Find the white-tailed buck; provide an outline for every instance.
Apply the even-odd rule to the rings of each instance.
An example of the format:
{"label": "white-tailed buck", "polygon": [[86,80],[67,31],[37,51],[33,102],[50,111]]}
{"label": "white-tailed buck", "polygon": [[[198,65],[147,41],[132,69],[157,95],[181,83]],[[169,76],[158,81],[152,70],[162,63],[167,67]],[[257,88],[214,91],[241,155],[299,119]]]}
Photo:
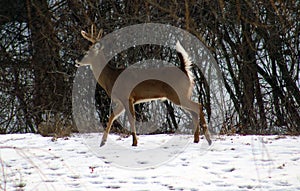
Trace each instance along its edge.
{"label": "white-tailed buck", "polygon": [[[106,92],[111,99],[116,105],[116,109],[111,114],[100,145],[101,147],[105,144],[113,122],[125,110],[130,124],[133,141],[132,146],[137,146],[137,139],[135,125],[135,117],[134,104],[160,99],[167,99],[191,113],[194,127],[194,142],[198,144],[200,131],[199,122],[199,118],[206,139],[210,145],[211,141],[201,104],[195,102],[191,100],[192,91],[194,85],[192,72],[190,70],[191,66],[191,62],[187,53],[178,41],[176,45],[176,50],[181,63],[181,67],[167,67],[148,69],[140,69],[136,68],[124,69],[117,69],[106,64],[103,53],[104,46],[99,43],[103,30],[101,30],[98,34],[92,25],[91,34],[81,30],[82,36],[93,44],[80,61],[76,61],[77,66],[90,66],[99,84]],[[142,70],[147,70],[148,73],[158,76],[168,75],[169,81],[172,81],[172,88],[168,83],[155,79],[150,79],[142,81],[135,86],[130,92],[129,94],[124,91],[113,91],[113,86],[122,72],[126,72],[128,77],[125,81],[122,81],[125,88],[127,83],[131,83],[136,79],[129,79],[134,78],[140,73],[146,73]],[[177,75],[179,69],[185,75]]]}

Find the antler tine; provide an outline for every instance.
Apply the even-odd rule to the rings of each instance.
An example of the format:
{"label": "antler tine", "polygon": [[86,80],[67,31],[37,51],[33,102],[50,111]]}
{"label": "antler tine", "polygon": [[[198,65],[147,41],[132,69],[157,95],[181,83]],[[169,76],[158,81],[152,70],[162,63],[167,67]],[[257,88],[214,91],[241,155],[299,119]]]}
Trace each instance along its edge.
{"label": "antler tine", "polygon": [[91,37],[94,38],[94,32],[96,32],[96,29],[95,24],[92,24],[91,27]]}
{"label": "antler tine", "polygon": [[104,29],[100,29],[96,37],[97,29],[95,25],[94,23],[91,27],[92,27],[91,31],[92,29],[92,36],[95,40],[96,41],[100,40],[102,36],[103,30]]}
{"label": "antler tine", "polygon": [[81,33],[81,34],[83,37],[84,38],[89,41],[93,43],[93,45],[96,41],[91,37],[91,35],[86,32],[82,30]]}
{"label": "antler tine", "polygon": [[96,38],[98,40],[100,40],[102,36],[103,32],[103,29],[100,29]]}
{"label": "antler tine", "polygon": [[93,24],[92,23],[90,33],[84,32],[86,31],[81,31],[82,36],[86,39],[94,44],[95,43],[102,37],[103,29],[100,29],[99,33],[98,33],[96,37],[95,35],[97,32],[96,26]]}

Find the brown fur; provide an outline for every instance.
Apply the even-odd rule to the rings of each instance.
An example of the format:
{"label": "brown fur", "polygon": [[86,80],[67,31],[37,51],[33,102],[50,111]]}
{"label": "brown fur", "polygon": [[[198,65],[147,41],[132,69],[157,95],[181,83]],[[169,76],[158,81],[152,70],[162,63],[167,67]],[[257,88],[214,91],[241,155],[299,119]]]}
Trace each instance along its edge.
{"label": "brown fur", "polygon": [[[191,100],[191,98],[193,87],[193,79],[190,69],[191,63],[187,54],[178,41],[176,48],[181,62],[181,68],[173,67],[168,67],[153,69],[138,69],[134,68],[124,69],[115,69],[107,65],[102,67],[101,63],[106,63],[102,52],[103,46],[100,50],[95,48],[95,45],[91,47],[87,54],[82,60],[77,63],[81,66],[90,65],[93,71],[94,75],[98,80],[98,82],[104,89],[111,98],[111,99],[117,106],[110,116],[107,126],[102,138],[101,147],[105,144],[113,122],[122,112],[126,111],[131,128],[133,140],[132,146],[137,146],[137,139],[135,125],[135,117],[134,104],[145,102],[158,99],[167,99],[191,113],[194,126],[194,142],[198,144],[200,131],[199,123],[199,119],[208,143],[211,144],[211,142],[201,105]],[[167,74],[168,78],[168,83],[163,80],[155,79],[151,78],[154,76],[164,76]],[[123,72],[126,73],[126,79],[118,79],[123,76],[119,74]],[[149,75],[149,79],[144,81],[145,75]],[[132,87],[135,81],[141,82]],[[91,39],[92,37],[88,35],[87,39]],[[118,82],[122,84],[114,89],[119,83]],[[89,41],[95,43],[94,39]],[[183,71],[185,75],[179,73]],[[83,37],[86,33],[82,32]]]}

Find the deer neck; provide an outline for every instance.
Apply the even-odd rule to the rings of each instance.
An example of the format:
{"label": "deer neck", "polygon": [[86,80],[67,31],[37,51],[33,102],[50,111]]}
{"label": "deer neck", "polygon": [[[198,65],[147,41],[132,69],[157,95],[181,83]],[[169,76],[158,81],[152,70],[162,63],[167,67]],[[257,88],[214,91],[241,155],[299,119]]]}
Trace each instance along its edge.
{"label": "deer neck", "polygon": [[93,73],[99,84],[106,92],[110,97],[111,95],[112,88],[114,84],[118,77],[124,69],[120,69],[114,68],[108,64],[107,63],[104,67],[103,65],[98,63],[99,64],[96,64],[92,65],[92,69]]}

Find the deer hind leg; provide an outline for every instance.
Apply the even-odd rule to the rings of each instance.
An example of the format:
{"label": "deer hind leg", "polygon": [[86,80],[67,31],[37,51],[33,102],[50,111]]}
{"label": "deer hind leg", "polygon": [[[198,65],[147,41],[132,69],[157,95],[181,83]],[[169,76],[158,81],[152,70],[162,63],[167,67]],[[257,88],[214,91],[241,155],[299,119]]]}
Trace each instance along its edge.
{"label": "deer hind leg", "polygon": [[115,119],[124,111],[124,107],[121,103],[117,103],[117,107],[116,108],[111,114],[109,118],[109,120],[107,124],[107,126],[104,132],[100,146],[100,147],[104,145],[106,143],[108,134],[109,134],[111,127]]}
{"label": "deer hind leg", "polygon": [[204,114],[202,110],[201,104],[194,102],[190,100],[187,100],[181,105],[190,112],[192,116],[194,127],[194,143],[198,143],[199,141],[200,130],[199,123],[199,118],[200,116],[200,120],[201,126],[203,129],[204,134],[206,139],[207,140],[209,145],[211,145],[211,141],[209,133],[205,119]]}
{"label": "deer hind leg", "polygon": [[135,112],[134,107],[133,100],[129,100],[129,103],[127,108],[126,106],[126,110],[129,122],[130,123],[131,133],[133,140],[132,146],[137,146],[137,138],[136,134],[135,121]]}
{"label": "deer hind leg", "polygon": [[206,123],[203,111],[202,106],[201,104],[197,104],[199,105],[199,109],[200,113],[199,114],[200,118],[200,122],[203,129],[204,135],[209,145],[213,144],[212,143],[211,139],[210,138],[210,134],[208,130],[207,123]]}
{"label": "deer hind leg", "polygon": [[192,119],[194,127],[194,143],[198,143],[199,141],[200,130],[199,123],[199,116],[198,118],[199,113],[198,108],[199,108],[197,103],[194,102],[190,100],[186,100],[183,104],[182,107],[189,111],[191,113],[192,117]]}

